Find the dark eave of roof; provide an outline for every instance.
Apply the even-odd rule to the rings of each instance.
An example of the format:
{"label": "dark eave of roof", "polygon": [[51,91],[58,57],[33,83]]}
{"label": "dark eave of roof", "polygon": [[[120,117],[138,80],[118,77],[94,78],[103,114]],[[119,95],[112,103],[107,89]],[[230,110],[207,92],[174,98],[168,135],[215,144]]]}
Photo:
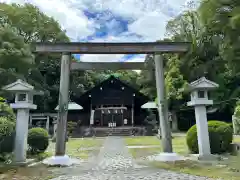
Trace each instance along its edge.
{"label": "dark eave of roof", "polygon": [[112,75],[113,76],[111,76],[107,79],[103,81],[91,89],[87,91],[79,97],[72,97],[72,99],[76,101],[80,101],[82,102],[87,100],[94,90],[98,89],[103,86],[107,83],[111,81],[112,80],[113,80],[118,83],[122,86],[123,86],[130,90],[134,93],[135,93],[135,97],[138,99],[142,99],[142,100],[147,102],[148,100],[149,102],[149,97],[146,96],[140,92],[136,89],[132,87],[128,84],[120,80]]}

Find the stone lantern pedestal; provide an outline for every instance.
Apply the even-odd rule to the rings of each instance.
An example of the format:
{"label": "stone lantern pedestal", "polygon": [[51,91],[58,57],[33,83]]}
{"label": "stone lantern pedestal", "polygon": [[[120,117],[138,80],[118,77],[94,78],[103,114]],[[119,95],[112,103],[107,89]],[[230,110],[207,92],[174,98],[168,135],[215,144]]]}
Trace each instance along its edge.
{"label": "stone lantern pedestal", "polygon": [[189,91],[191,91],[191,101],[186,104],[189,106],[194,106],[197,130],[198,141],[199,153],[199,159],[202,160],[210,160],[215,157],[211,154],[208,127],[207,117],[206,106],[214,104],[213,103],[213,101],[208,99],[208,91],[217,88],[219,85],[213,82],[208,80],[204,77],[201,78],[193,82],[189,85]]}
{"label": "stone lantern pedestal", "polygon": [[28,132],[29,114],[29,110],[32,109],[36,109],[37,107],[33,102],[33,96],[37,94],[43,94],[34,90],[34,87],[27,83],[19,79],[15,82],[4,87],[3,86],[3,90],[9,91],[15,93],[15,103],[10,104],[11,108],[15,109],[17,110],[16,125],[16,135],[15,139],[14,156],[14,162],[18,164],[22,164],[26,163],[27,140]]}

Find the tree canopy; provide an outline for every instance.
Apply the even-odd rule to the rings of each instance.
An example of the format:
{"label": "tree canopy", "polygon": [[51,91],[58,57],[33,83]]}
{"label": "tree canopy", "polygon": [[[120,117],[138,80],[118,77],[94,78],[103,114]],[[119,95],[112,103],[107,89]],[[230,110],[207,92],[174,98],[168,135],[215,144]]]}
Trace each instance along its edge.
{"label": "tree canopy", "polygon": [[23,37],[19,36],[18,35],[14,29],[7,25],[0,25],[0,79],[1,85],[5,85],[9,83],[12,83],[15,79],[19,78],[23,78],[27,76],[28,76],[28,72],[29,68],[33,67],[34,61],[34,57],[32,53],[31,54],[30,46],[24,42],[24,41]]}
{"label": "tree canopy", "polygon": [[[170,54],[164,55],[165,59],[165,79],[166,91],[169,103],[169,109],[175,111],[177,110],[180,116],[189,109],[186,105],[186,103],[189,99],[189,94],[186,94],[183,90],[185,85],[203,76],[219,84],[220,86],[217,90],[210,94],[215,103],[214,106],[217,110],[216,114],[222,114],[216,117],[228,118],[221,120],[231,121],[231,115],[233,114],[236,103],[240,95],[240,81],[239,76],[240,72],[239,47],[239,31],[238,31],[240,24],[239,12],[240,2],[233,0],[202,0],[199,7],[195,10],[184,11],[175,18],[169,21],[166,27],[166,35],[169,37],[166,41],[186,41],[191,42],[191,48],[187,54]],[[155,79],[149,77],[153,77],[154,71],[154,62],[152,56],[148,55],[145,60],[152,65],[148,66],[146,71],[142,71],[140,77],[142,77],[141,84],[142,92],[151,97],[156,97],[156,92],[154,88],[155,84]]]}

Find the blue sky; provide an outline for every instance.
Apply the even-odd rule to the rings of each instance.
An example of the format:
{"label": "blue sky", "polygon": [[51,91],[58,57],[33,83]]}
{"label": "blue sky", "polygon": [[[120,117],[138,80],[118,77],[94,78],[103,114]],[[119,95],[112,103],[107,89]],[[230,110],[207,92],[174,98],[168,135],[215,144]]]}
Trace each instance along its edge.
{"label": "blue sky", "polygon": [[[192,0],[0,0],[2,2],[13,3],[11,2],[22,4],[27,2],[38,6],[43,12],[57,20],[60,24],[72,41],[76,42],[152,42],[164,38],[165,33],[165,29],[167,22],[189,7],[189,3]],[[77,58],[82,61],[144,61],[145,55],[123,55],[117,54],[115,55],[76,55]]]}

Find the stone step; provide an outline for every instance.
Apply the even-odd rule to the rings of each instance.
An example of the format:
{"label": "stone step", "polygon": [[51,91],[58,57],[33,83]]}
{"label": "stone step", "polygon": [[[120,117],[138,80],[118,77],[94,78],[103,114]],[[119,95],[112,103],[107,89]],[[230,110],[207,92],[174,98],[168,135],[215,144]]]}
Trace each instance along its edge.
{"label": "stone step", "polygon": [[104,133],[106,136],[128,136],[132,134],[132,129],[121,129],[115,128],[111,128],[104,131],[105,132],[100,131],[96,131],[96,135]]}
{"label": "stone step", "polygon": [[98,137],[115,136],[129,136],[133,134],[133,130],[134,132],[137,128],[137,130],[141,130],[141,128],[123,127],[109,128],[111,127],[99,128],[93,128],[91,129],[87,127],[83,129],[77,129],[77,130],[73,132],[72,136],[73,138],[86,137],[90,137],[94,136]]}

